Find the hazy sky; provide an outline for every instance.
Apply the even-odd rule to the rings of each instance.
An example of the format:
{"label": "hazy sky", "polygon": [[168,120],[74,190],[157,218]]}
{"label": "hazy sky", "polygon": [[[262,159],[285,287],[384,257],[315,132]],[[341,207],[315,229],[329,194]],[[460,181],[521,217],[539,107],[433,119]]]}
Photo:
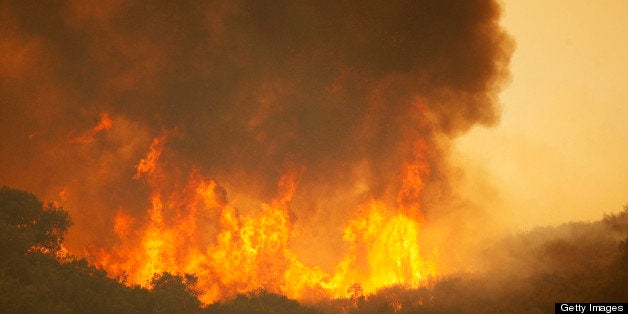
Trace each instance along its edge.
{"label": "hazy sky", "polygon": [[500,191],[499,195],[519,227],[528,228],[537,224],[555,224],[568,221],[600,219],[604,212],[618,211],[628,200],[628,36],[628,1],[579,1],[512,0],[504,2],[505,12],[502,23],[516,42],[516,50],[511,61],[512,80],[500,95],[502,106],[501,122],[493,128],[477,127],[457,142],[462,158],[477,164],[483,173]]}

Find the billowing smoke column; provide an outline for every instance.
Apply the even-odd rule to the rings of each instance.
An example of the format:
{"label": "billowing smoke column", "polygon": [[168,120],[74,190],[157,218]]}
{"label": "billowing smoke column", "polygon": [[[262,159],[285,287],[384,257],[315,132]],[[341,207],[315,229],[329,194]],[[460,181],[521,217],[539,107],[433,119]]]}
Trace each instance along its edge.
{"label": "billowing smoke column", "polygon": [[356,282],[368,292],[387,284],[416,284],[434,273],[436,253],[418,251],[419,227],[430,214],[426,199],[444,198],[448,193],[447,141],[477,123],[490,124],[497,119],[495,100],[511,51],[510,41],[497,24],[501,7],[489,1],[121,1],[3,1],[0,5],[0,164],[0,183],[33,191],[43,198],[58,201],[68,209],[76,222],[65,243],[70,251],[140,284],[161,271],[197,273],[207,302],[259,287],[301,298],[345,295]]}

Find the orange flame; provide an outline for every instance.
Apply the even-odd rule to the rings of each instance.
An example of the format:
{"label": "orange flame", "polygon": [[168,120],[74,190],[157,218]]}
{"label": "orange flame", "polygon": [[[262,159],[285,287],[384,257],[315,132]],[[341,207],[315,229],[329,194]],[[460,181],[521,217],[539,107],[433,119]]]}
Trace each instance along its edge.
{"label": "orange flame", "polygon": [[139,179],[143,174],[152,175],[157,167],[157,162],[160,156],[163,149],[164,144],[167,136],[163,135],[162,136],[154,139],[150,147],[150,151],[149,152],[144,159],[140,160],[140,163],[136,166],[137,171],[133,179]]}
{"label": "orange flame", "polygon": [[[91,129],[85,132],[79,136],[75,138],[70,138],[70,143],[84,144],[88,144],[94,141],[94,136],[100,132],[109,130],[112,125],[112,120],[108,113],[100,113],[100,120],[98,124]],[[31,136],[28,137],[31,138]]]}
{"label": "orange flame", "polygon": [[[285,173],[278,182],[277,196],[270,203],[262,203],[258,211],[248,215],[242,215],[214,181],[206,179],[197,171],[192,171],[186,186],[179,191],[164,191],[159,160],[166,141],[165,135],[154,139],[146,156],[138,164],[135,179],[144,177],[153,190],[151,205],[147,210],[143,221],[134,218],[122,209],[118,209],[113,228],[119,240],[113,249],[99,252],[91,257],[112,274],[126,277],[129,283],[147,284],[154,274],[166,271],[174,273],[192,273],[199,277],[198,287],[205,292],[201,297],[202,301],[208,303],[259,288],[301,300],[328,297],[349,297],[357,287],[370,294],[382,287],[395,284],[418,285],[436,274],[435,255],[423,256],[419,247],[420,215],[417,200],[423,187],[422,177],[429,171],[424,160],[418,157],[404,167],[404,176],[398,198],[398,210],[393,210],[380,200],[373,200],[358,209],[359,215],[347,223],[343,238],[350,246],[331,274],[318,267],[305,266],[288,246],[293,236],[290,215],[291,200],[297,188],[302,169],[294,167]],[[414,153],[421,154],[425,148],[424,143],[417,143]]]}

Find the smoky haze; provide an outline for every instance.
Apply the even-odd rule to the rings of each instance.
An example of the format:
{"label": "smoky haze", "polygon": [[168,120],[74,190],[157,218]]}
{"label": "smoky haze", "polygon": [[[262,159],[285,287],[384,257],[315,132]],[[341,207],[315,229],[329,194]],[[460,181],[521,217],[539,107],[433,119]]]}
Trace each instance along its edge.
{"label": "smoky haze", "polygon": [[[141,220],[148,205],[149,188],[133,175],[154,138],[167,134],[162,159],[172,189],[178,189],[193,168],[225,187],[227,198],[237,200],[243,209],[249,200],[267,201],[275,195],[281,174],[296,167],[301,175],[294,199],[293,218],[336,221],[339,226],[354,207],[372,197],[394,201],[401,184],[399,166],[420,158],[430,166],[425,174],[426,195],[412,197],[406,202],[435,202],[452,192],[446,160],[449,141],[476,124],[491,125],[500,116],[495,97],[506,75],[512,44],[497,22],[502,8],[493,1],[4,1],[0,6],[0,143],[1,183],[33,191],[44,199],[60,201],[76,221],[68,237],[68,246],[78,253],[87,248],[106,248],[111,238],[113,217],[121,207]],[[426,216],[434,215],[428,206],[421,206]]]}

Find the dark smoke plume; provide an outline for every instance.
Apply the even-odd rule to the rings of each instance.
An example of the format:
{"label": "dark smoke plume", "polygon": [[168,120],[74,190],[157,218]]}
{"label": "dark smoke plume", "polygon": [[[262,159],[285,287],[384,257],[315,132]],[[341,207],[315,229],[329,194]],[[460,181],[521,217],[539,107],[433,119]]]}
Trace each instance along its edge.
{"label": "dark smoke plume", "polygon": [[[185,177],[193,166],[226,187],[229,195],[243,194],[240,205],[248,198],[266,200],[274,195],[280,175],[292,166],[304,169],[295,198],[297,218],[321,210],[331,217],[343,216],[347,209],[369,197],[383,197],[399,188],[399,166],[419,155],[430,165],[427,186],[443,186],[448,173],[443,161],[449,139],[477,124],[493,124],[499,117],[495,96],[505,76],[512,45],[498,23],[501,7],[493,1],[116,1],[3,1],[0,5],[0,183],[36,192],[44,199],[58,200],[67,205],[76,222],[68,238],[75,249],[104,246],[117,208],[142,214],[147,206],[148,188],[133,177],[153,138],[170,133],[163,158],[172,177]],[[426,147],[417,149],[417,139]]]}

